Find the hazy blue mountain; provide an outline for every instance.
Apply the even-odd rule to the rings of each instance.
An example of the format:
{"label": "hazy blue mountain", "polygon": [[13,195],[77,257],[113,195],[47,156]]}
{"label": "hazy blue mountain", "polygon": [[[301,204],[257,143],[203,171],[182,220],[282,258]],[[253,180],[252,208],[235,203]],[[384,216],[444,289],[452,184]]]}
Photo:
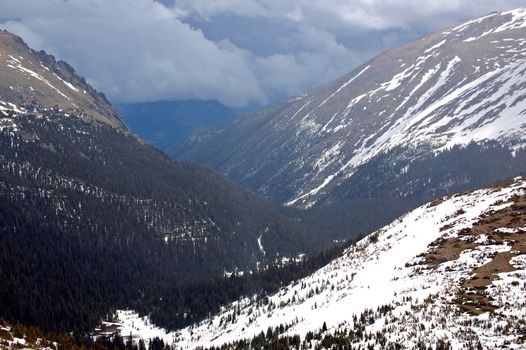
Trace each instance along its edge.
{"label": "hazy blue mountain", "polygon": [[163,101],[139,103],[119,103],[115,104],[116,109],[119,111],[130,130],[158,148],[163,149],[173,144],[190,133],[195,130],[210,125],[230,121],[235,117],[250,111],[256,107],[240,108],[230,108],[214,100],[198,101],[200,100],[182,100],[180,101]]}

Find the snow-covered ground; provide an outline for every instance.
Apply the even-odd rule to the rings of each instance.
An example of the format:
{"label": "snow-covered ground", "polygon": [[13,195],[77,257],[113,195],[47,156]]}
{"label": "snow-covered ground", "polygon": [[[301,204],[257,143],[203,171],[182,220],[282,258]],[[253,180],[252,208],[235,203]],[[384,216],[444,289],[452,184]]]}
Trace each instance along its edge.
{"label": "snow-covered ground", "polygon": [[13,328],[8,325],[3,325],[0,321],[0,349],[11,350],[11,349],[15,350],[56,350],[58,345],[57,343],[51,343],[48,341],[40,338],[32,339],[28,341],[25,335],[17,334]]}
{"label": "snow-covered ground", "polygon": [[[374,310],[384,305],[390,305],[392,310],[367,326],[366,331],[371,333],[384,332],[389,341],[405,344],[409,348],[421,341],[434,345],[439,340],[449,340],[454,348],[460,349],[478,341],[486,348],[498,348],[509,344],[517,344],[520,332],[524,330],[526,317],[525,292],[526,262],[523,255],[514,256],[509,262],[517,271],[502,273],[487,287],[487,294],[498,311],[476,315],[461,311],[456,301],[465,290],[461,283],[474,276],[474,269],[490,262],[497,252],[511,252],[512,242],[499,243],[489,239],[483,234],[467,239],[460,230],[471,228],[481,215],[494,213],[510,207],[513,203],[509,198],[526,194],[526,180],[517,179],[508,186],[481,190],[438,200],[418,208],[352,246],[339,258],[307,277],[281,289],[265,301],[246,299],[233,303],[211,318],[176,332],[166,332],[150,324],[147,318],[140,318],[132,311],[119,311],[117,315],[122,326],[121,334],[127,336],[131,334],[142,338],[161,337],[169,344],[176,343],[178,347],[191,349],[201,346],[215,346],[241,339],[249,339],[270,327],[288,325],[287,335],[303,335],[310,331],[318,331],[326,321],[329,333],[354,326],[353,318],[370,309]],[[475,245],[460,251],[458,258],[431,264],[423,256],[432,250],[431,244],[440,239],[460,239]],[[504,226],[495,228],[502,235]]]}

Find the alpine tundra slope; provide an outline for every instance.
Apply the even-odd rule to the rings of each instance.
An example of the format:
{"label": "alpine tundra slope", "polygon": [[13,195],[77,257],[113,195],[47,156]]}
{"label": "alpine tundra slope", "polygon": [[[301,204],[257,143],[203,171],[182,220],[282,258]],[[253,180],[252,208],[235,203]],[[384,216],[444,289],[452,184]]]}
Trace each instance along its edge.
{"label": "alpine tundra slope", "polygon": [[414,42],[379,55],[342,78],[280,104],[269,107],[225,126],[218,126],[193,135],[173,149],[174,156],[206,163],[238,181],[281,203],[302,208],[366,198],[385,198],[412,199],[422,203],[439,195],[487,186],[508,176],[516,176],[526,170],[526,164],[522,152],[526,137],[526,8],[492,14],[425,36]]}
{"label": "alpine tundra slope", "polygon": [[221,313],[177,332],[167,333],[130,311],[117,312],[122,335],[146,338],[160,336],[168,343],[187,349],[216,346],[245,340],[245,344],[251,344],[263,333],[263,340],[267,337],[269,328],[283,338],[298,335],[306,348],[315,348],[328,339],[338,339],[356,348],[394,348],[398,345],[406,349],[444,346],[456,349],[483,348],[525,348],[526,304],[524,293],[526,286],[526,179],[518,178],[512,182],[494,187],[437,199],[414,210],[348,248],[341,256],[311,275],[284,287],[274,294],[264,298],[243,299],[224,307]]}

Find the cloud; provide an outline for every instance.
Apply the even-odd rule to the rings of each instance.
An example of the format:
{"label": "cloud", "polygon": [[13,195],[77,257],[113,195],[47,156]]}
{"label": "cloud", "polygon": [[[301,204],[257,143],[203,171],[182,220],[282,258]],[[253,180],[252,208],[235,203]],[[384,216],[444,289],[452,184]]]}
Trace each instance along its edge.
{"label": "cloud", "polygon": [[[43,48],[69,62],[92,81],[96,87],[109,95],[112,99],[120,101],[142,101],[164,99],[205,99],[214,98],[230,105],[244,105],[252,101],[264,102],[266,98],[255,75],[247,64],[247,60],[235,50],[207,39],[199,29],[193,28],[179,19],[180,12],[150,0],[117,1],[91,0],[61,1],[57,0],[47,1],[48,7],[39,6],[42,0],[1,0],[2,15],[20,19],[4,21],[3,27],[20,35],[32,46],[38,49]],[[31,9],[33,5],[40,10],[26,12],[22,7]]]}
{"label": "cloud", "polygon": [[446,25],[485,14],[494,11],[500,11],[524,6],[524,2],[519,0],[502,0],[498,2],[491,0],[459,0],[451,1],[429,0],[327,0],[323,1],[301,0],[291,0],[287,1],[275,0],[175,0],[175,6],[183,10],[187,13],[209,19],[220,16],[233,15],[274,18],[286,18],[308,23],[314,27],[336,30],[382,30],[392,28],[408,28],[415,25],[430,29],[437,29],[436,25]]}
{"label": "cloud", "polygon": [[34,48],[43,49],[69,62],[98,89],[104,92],[114,101],[147,101],[165,99],[215,99],[230,106],[242,106],[253,102],[264,103],[298,94],[346,73],[376,53],[442,27],[497,10],[504,10],[521,6],[523,1],[465,0],[448,1],[428,0],[287,0],[46,0],[1,0],[0,5],[0,26],[20,35]]}

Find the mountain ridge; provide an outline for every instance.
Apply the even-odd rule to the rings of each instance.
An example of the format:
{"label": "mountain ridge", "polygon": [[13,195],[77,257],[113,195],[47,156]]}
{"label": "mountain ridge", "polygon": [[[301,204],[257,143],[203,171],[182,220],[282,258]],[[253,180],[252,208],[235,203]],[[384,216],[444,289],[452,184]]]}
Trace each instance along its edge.
{"label": "mountain ridge", "polygon": [[115,103],[116,108],[120,113],[129,129],[154,146],[162,150],[173,145],[173,144],[193,131],[211,124],[223,123],[232,119],[239,115],[243,114],[241,109],[230,108],[214,100],[201,101],[197,100],[179,100],[175,101],[161,101],[138,103]]}
{"label": "mountain ridge", "polygon": [[[205,163],[277,202],[304,208],[324,203],[346,189],[349,182],[368,181],[375,173],[357,179],[355,172],[374,159],[391,156],[391,162],[402,165],[400,171],[421,159],[475,142],[495,141],[513,151],[524,148],[523,101],[524,84],[522,78],[524,70],[526,10],[518,9],[513,11],[491,14],[423,37],[414,42],[379,55],[347,75],[304,94],[236,121],[229,126],[209,130],[191,137],[174,149],[173,156]],[[461,179],[448,179],[448,174],[444,172],[442,181],[453,181],[461,184]],[[421,186],[408,190],[415,193],[423,190]],[[392,154],[393,149],[400,150],[399,155]],[[519,175],[507,172],[503,177]],[[395,180],[383,178],[383,182],[391,182]]]}
{"label": "mountain ridge", "polygon": [[86,82],[84,78],[80,77],[70,65],[63,61],[56,61],[54,57],[43,51],[34,51],[19,37],[4,30],[0,32],[0,62],[4,60],[5,68],[0,70],[2,83],[0,87],[0,95],[4,99],[3,104],[5,109],[10,104],[18,105],[19,111],[24,111],[24,105],[37,101],[43,108],[50,108],[60,105],[66,112],[73,113],[87,119],[108,124],[115,127],[125,128],[120,117],[114,110],[104,94],[98,92]]}

